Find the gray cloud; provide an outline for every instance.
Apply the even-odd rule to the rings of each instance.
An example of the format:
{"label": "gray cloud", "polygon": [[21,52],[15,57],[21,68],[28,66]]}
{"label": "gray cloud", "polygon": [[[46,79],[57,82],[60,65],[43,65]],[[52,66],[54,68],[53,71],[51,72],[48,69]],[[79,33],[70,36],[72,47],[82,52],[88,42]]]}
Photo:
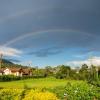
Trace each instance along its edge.
{"label": "gray cloud", "polygon": [[41,49],[41,50],[28,53],[30,55],[34,55],[38,57],[46,57],[51,55],[55,55],[61,53],[63,51],[59,49],[60,48],[54,47],[52,48]]}
{"label": "gray cloud", "polygon": [[[45,32],[40,34],[32,35],[29,37],[24,38],[21,40],[19,40],[9,46],[20,49],[24,52],[27,48],[27,51],[32,53],[29,54],[33,54],[39,57],[46,57],[50,55],[53,55],[61,53],[65,50],[69,50],[72,48],[83,48],[79,51],[83,52],[86,51],[86,53],[92,51],[99,51],[100,49],[99,43],[100,41],[100,0],[41,0],[30,0],[14,1],[10,0],[9,2],[7,1],[0,1],[0,45],[3,45],[8,42],[26,34],[28,34],[31,32],[35,33],[36,32],[40,31],[60,29],[67,30],[72,30],[72,32],[65,32],[61,31],[51,32]],[[59,47],[59,49],[53,48],[51,47]],[[45,48],[49,48],[50,49],[45,49]]]}

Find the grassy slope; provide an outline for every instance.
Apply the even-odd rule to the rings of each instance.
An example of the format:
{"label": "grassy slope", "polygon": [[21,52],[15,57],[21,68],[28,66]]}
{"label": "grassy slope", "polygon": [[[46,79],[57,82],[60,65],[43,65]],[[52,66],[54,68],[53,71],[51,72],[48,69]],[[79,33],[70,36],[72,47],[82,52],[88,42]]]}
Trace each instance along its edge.
{"label": "grassy slope", "polygon": [[[43,87],[49,88],[49,87],[53,88],[52,87],[60,86],[64,86],[68,83],[66,82],[69,82],[70,80],[64,80],[52,78],[43,78],[39,79],[29,79],[17,81],[7,82],[0,82],[0,87],[9,88],[23,88],[24,86],[25,85],[31,88],[36,87],[42,88]],[[71,83],[80,82],[82,81],[76,81],[72,80],[74,81],[71,80],[71,82]]]}

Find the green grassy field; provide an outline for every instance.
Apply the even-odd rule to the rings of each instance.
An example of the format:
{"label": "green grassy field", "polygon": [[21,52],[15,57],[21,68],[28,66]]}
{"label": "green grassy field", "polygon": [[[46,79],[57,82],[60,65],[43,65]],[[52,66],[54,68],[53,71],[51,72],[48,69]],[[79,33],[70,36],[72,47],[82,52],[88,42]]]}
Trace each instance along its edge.
{"label": "green grassy field", "polygon": [[16,81],[6,82],[0,82],[0,87],[3,88],[1,87],[6,88],[24,88],[24,86],[26,86],[30,88],[35,88],[33,87],[41,88],[45,87],[48,88],[52,88],[58,86],[65,86],[67,83],[68,82],[70,81],[72,83],[76,82],[74,83],[78,82],[78,83],[82,81],[75,81],[73,80],[69,81],[71,80],[66,80],[62,79],[61,81],[61,79],[49,78],[41,78],[39,79],[29,79]]}
{"label": "green grassy field", "polygon": [[[59,99],[52,99],[55,100],[66,100],[65,98],[67,98],[67,100],[93,100],[96,98],[95,100],[99,100],[100,100],[100,96],[98,88],[92,85],[87,83],[86,81],[72,80],[61,79],[57,79],[50,77],[48,78],[32,79],[21,80],[17,81],[5,82],[0,82],[0,88],[4,88],[2,89],[0,89],[0,100],[25,100],[23,99],[28,100],[32,100],[36,97],[36,99],[34,99],[35,100],[49,100],[50,96],[51,98],[50,94],[50,92],[52,96],[53,94],[53,98],[56,97]],[[46,97],[49,99],[44,99]],[[32,94],[37,93],[34,95]],[[67,96],[63,95],[66,94]],[[37,99],[38,96],[39,99]],[[43,99],[40,99],[41,98]]]}

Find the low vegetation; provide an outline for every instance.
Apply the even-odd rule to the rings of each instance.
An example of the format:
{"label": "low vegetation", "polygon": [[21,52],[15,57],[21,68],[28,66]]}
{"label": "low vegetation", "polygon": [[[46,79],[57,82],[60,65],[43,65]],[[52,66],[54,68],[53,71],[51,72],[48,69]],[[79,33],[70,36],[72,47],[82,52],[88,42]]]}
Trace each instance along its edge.
{"label": "low vegetation", "polygon": [[[48,66],[44,68],[40,68],[36,67],[32,68],[32,71],[33,75],[31,76],[23,76],[23,77],[8,75],[4,75],[0,76],[0,100],[100,100],[100,67],[91,65],[91,67],[90,67],[85,64],[80,67],[81,68],[73,69],[69,66],[62,65],[55,67]],[[15,66],[18,67],[22,67],[24,66],[12,64]],[[11,66],[11,62],[9,65],[8,63],[8,67]],[[4,65],[3,66],[4,68]]]}
{"label": "low vegetation", "polygon": [[[39,80],[37,84],[36,82],[36,85],[32,88],[28,87],[31,85],[26,84],[26,86],[21,89],[22,88],[18,89],[17,87],[17,89],[5,88],[0,89],[0,100],[95,100],[93,99],[98,100],[100,100],[100,96],[99,91],[100,93],[100,88],[97,87],[87,83],[86,81],[77,81],[73,80],[73,81],[68,80],[65,82],[65,80],[62,80],[65,84],[60,83],[60,80],[56,79],[49,78],[47,79],[48,81],[48,85],[46,82],[46,88],[45,86],[43,87],[41,82],[41,85]],[[42,79],[42,81],[44,80],[45,82],[45,79]],[[53,83],[55,80],[55,84]],[[52,84],[52,86],[49,85]],[[56,84],[58,83],[59,85]]]}
{"label": "low vegetation", "polygon": [[4,89],[0,90],[0,100],[58,100],[57,96],[53,93],[46,91],[43,92],[43,91],[35,89],[36,90],[30,89],[32,90],[18,89]]}

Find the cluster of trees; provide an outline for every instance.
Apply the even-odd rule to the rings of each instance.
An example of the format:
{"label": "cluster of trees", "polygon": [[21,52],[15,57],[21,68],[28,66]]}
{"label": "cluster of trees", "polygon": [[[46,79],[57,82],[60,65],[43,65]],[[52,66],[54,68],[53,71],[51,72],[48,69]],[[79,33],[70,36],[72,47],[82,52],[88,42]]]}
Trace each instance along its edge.
{"label": "cluster of trees", "polygon": [[[31,77],[38,78],[47,77],[51,76],[61,79],[69,79],[84,80],[93,81],[93,80],[95,81],[100,80],[100,66],[95,66],[93,65],[89,66],[85,64],[84,64],[79,68],[72,69],[72,67],[64,65],[60,65],[55,67],[48,66],[44,68],[32,67],[31,68],[33,72],[33,76]],[[24,67],[24,68],[27,67],[29,66],[24,66],[12,63],[12,62],[5,60],[4,59],[2,65],[3,69],[5,67],[21,67],[19,68]]]}
{"label": "cluster of trees", "polygon": [[81,68],[72,69],[70,66],[62,65],[58,65],[60,66],[54,67],[48,66],[42,69],[38,68],[33,68],[33,75],[38,76],[46,77],[49,76],[53,76],[60,79],[65,79],[63,78],[70,79],[85,80],[96,80],[100,79],[100,67],[95,66],[91,65],[91,67],[90,67],[85,64],[84,63],[81,67]]}
{"label": "cluster of trees", "polygon": [[35,76],[37,78],[43,77],[47,77],[52,76],[58,79],[70,79],[74,80],[72,79],[77,80],[84,80],[92,84],[100,87],[100,67],[98,66],[93,66],[95,65],[88,66],[85,64],[84,64],[79,68],[72,69],[70,66],[62,65],[60,65],[56,67],[54,67],[48,66],[42,69],[38,68],[34,68],[33,71],[33,76]]}

